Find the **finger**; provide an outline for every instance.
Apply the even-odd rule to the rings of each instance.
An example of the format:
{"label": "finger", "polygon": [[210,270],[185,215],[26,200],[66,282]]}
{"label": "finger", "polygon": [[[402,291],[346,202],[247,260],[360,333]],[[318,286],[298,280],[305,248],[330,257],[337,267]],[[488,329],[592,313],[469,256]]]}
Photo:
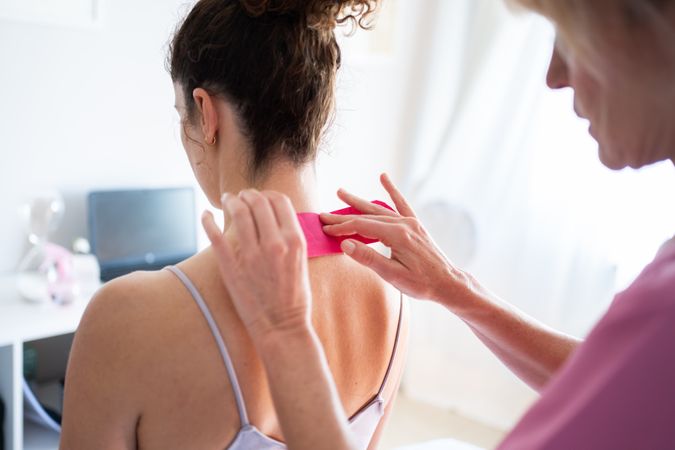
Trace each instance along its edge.
{"label": "finger", "polygon": [[245,190],[240,193],[240,198],[248,205],[253,217],[261,241],[268,240],[278,235],[279,231],[279,225],[272,207],[267,197],[263,196],[260,192],[253,190]]}
{"label": "finger", "polygon": [[232,297],[241,295],[242,291],[246,291],[247,287],[242,285],[244,282],[239,274],[237,261],[233,250],[230,244],[224,235],[217,226],[211,213],[205,211],[202,217],[202,223],[208,237],[211,242],[213,250],[215,254],[220,274],[224,285]]}
{"label": "finger", "polygon": [[234,196],[229,196],[224,206],[226,208],[231,220],[231,224],[243,247],[249,245],[258,246],[258,234],[254,220],[249,206],[242,200],[238,197]]}
{"label": "finger", "polygon": [[417,217],[413,209],[402,194],[397,188],[386,173],[383,173],[380,178],[381,183],[387,192],[394,203],[399,214],[403,216],[410,217]]}
{"label": "finger", "polygon": [[349,239],[341,242],[341,249],[349,256],[361,264],[375,271],[381,277],[385,280],[391,283],[394,276],[401,268],[400,264],[382,255],[368,246],[360,242]]}
{"label": "finger", "polygon": [[323,213],[319,215],[321,220],[324,225],[331,225],[343,223],[352,220],[359,218],[365,218],[369,219],[376,220],[383,222],[395,223],[401,220],[401,216],[388,216],[367,214],[355,215],[345,215],[337,214]]}
{"label": "finger", "polygon": [[224,206],[226,202],[230,195],[230,194],[226,192],[222,194],[221,199],[221,207],[223,214],[224,226],[224,230],[228,230],[226,229],[229,228],[231,222],[231,218],[227,210]]}
{"label": "finger", "polygon": [[337,194],[340,199],[349,205],[355,208],[360,212],[364,214],[390,215],[391,216],[396,215],[396,213],[382,206],[370,202],[348,192],[343,189],[339,189]]}
{"label": "finger", "polygon": [[289,198],[286,196],[277,192],[269,192],[268,194],[278,220],[283,234],[287,243],[291,249],[301,250],[302,258],[306,260],[307,247],[306,238],[301,226],[296,212]]}
{"label": "finger", "polygon": [[223,234],[215,222],[212,213],[206,210],[202,214],[201,219],[203,227],[209,239],[213,245],[221,245]]}
{"label": "finger", "polygon": [[202,225],[213,248],[217,258],[219,266],[223,275],[226,286],[227,285],[231,274],[235,259],[230,245],[225,238],[223,234],[215,222],[212,213],[208,211],[204,211],[202,215]]}
{"label": "finger", "polygon": [[337,237],[342,236],[349,236],[357,234],[363,237],[378,240],[388,246],[394,241],[395,237],[400,231],[400,225],[393,223],[386,223],[368,219],[358,218],[351,221],[335,225],[331,225],[324,227],[324,233]]}
{"label": "finger", "polygon": [[296,233],[304,235],[298,220],[296,212],[289,198],[281,193],[272,191],[266,191],[262,194],[266,195],[269,200],[280,227],[284,231]]}
{"label": "finger", "polygon": [[320,213],[319,217],[321,221],[324,225],[332,225],[336,224],[343,223],[349,220],[352,220],[354,216],[352,215],[343,215],[328,213]]}

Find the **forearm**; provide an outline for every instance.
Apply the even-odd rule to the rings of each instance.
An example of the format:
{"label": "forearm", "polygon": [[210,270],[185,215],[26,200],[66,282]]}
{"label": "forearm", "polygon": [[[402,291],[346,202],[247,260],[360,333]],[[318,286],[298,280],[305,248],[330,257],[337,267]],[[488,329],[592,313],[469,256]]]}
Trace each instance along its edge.
{"label": "forearm", "polygon": [[[468,278],[464,285],[469,287],[468,292],[459,293],[455,289],[445,290],[445,297],[441,297],[441,303],[465,322],[477,336],[504,364],[520,378],[534,389],[540,391],[560,368],[579,344],[580,340],[559,332],[548,327],[503,301],[480,285],[467,274],[460,274]],[[467,296],[462,302],[457,301],[456,295]]]}
{"label": "forearm", "polygon": [[476,334],[512,371],[537,390],[541,389],[558,370],[577,346],[580,341],[550,329],[503,302],[483,288],[468,274],[455,267],[438,247],[417,217],[408,202],[387,176],[382,175],[381,182],[395,203],[397,213],[342,191],[338,194],[340,198],[365,215],[342,216],[326,214],[321,216],[325,233],[337,237],[347,237],[357,235],[375,238],[391,249],[390,257],[386,257],[354,239],[347,239],[341,243],[342,250],[355,260],[368,267],[408,296],[433,300],[445,306],[469,325]]}
{"label": "forearm", "polygon": [[323,350],[317,337],[313,330],[309,329],[268,337],[257,345],[267,373],[276,412],[287,444],[290,449],[326,449],[345,450],[353,448],[347,424],[347,419],[336,390]]}
{"label": "forearm", "polygon": [[273,402],[287,446],[292,449],[329,449],[346,450],[352,448],[346,417],[339,398],[321,345],[311,325],[311,292],[308,272],[306,242],[297,216],[289,199],[280,193],[246,190],[235,196],[224,194],[222,201],[233,234],[228,237],[218,227],[209,213],[203,215],[203,223],[219,265],[220,272],[238,314],[252,339],[265,367]]}

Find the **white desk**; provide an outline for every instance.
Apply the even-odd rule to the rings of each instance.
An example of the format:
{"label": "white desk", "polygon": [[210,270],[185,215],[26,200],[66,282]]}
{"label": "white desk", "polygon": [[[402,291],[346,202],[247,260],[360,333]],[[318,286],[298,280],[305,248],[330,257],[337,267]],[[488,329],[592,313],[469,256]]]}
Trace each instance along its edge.
{"label": "white desk", "polygon": [[24,342],[72,333],[77,327],[89,299],[62,306],[51,303],[32,304],[22,300],[16,290],[14,276],[0,276],[0,395],[6,403],[5,434],[5,448],[9,450],[49,450],[58,448],[58,436],[53,432],[28,424],[24,428],[22,383],[23,373],[23,346]]}

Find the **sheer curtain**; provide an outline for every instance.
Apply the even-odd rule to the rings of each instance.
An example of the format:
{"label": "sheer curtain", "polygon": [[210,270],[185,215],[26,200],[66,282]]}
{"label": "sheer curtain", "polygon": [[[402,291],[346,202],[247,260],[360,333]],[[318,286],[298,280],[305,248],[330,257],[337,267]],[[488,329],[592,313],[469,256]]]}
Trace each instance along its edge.
{"label": "sheer curtain", "polygon": [[[675,213],[671,205],[675,182],[672,164],[662,164],[643,171],[612,173],[597,161],[597,146],[587,135],[587,123],[573,116],[571,92],[550,92],[543,83],[553,41],[553,29],[539,17],[509,12],[500,0],[438,0],[424,3],[435,10],[432,21],[426,29],[428,48],[421,49],[412,69],[415,88],[407,113],[408,132],[404,133],[403,186],[444,251],[492,290],[536,318],[566,332],[582,337],[607,307],[617,289],[626,285],[651,258],[661,242],[675,233]],[[466,326],[432,304],[415,302],[410,354],[403,388],[409,396],[453,409],[499,427],[509,428],[536,395],[507,371],[469,332]]]}

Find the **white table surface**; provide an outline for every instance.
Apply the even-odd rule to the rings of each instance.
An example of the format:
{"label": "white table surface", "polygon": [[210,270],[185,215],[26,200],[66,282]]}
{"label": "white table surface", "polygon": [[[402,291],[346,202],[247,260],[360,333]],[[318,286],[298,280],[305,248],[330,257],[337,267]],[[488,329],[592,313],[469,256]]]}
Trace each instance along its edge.
{"label": "white table surface", "polygon": [[52,302],[47,302],[38,304],[29,302],[21,298],[16,288],[16,277],[11,275],[0,276],[0,346],[6,345],[16,342],[22,342],[69,333],[76,330],[91,295],[86,296],[68,305],[59,305]]}

